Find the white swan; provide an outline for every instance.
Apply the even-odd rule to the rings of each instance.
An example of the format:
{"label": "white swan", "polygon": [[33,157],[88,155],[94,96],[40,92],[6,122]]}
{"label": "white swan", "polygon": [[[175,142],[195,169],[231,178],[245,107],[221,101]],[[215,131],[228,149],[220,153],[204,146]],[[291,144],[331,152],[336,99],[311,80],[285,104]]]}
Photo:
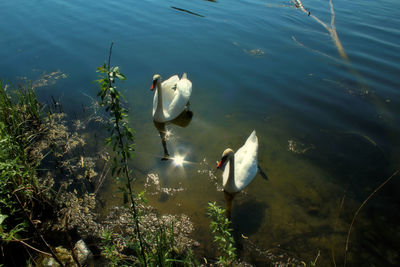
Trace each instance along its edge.
{"label": "white swan", "polygon": [[258,169],[257,157],[258,145],[258,139],[254,130],[250,135],[243,146],[235,153],[232,149],[228,148],[223,152],[221,161],[218,163],[217,168],[221,169],[224,168],[223,175],[223,184],[224,192],[230,194],[232,198],[237,193],[244,189],[254,178],[257,173]]}
{"label": "white swan", "polygon": [[154,121],[159,122],[166,122],[175,119],[178,115],[184,111],[189,100],[192,90],[192,84],[188,78],[185,72],[180,80],[177,75],[172,76],[167,80],[161,83],[161,77],[158,73],[153,76],[153,82],[151,88],[152,92],[157,87],[153,100],[153,117]]}

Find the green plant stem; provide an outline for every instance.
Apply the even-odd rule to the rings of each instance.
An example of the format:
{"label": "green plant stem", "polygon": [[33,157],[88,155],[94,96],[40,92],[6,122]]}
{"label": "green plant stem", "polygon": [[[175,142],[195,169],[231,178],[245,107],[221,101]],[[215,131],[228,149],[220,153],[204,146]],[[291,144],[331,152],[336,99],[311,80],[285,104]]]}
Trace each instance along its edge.
{"label": "green plant stem", "polygon": [[[136,228],[140,246],[140,251],[144,262],[144,266],[147,267],[147,258],[145,253],[144,244],[139,226],[138,213],[135,200],[133,196],[133,192],[132,188],[130,172],[128,167],[128,163],[127,154],[125,150],[125,146],[123,138],[123,134],[121,132],[120,122],[121,114],[117,116],[114,110],[115,124],[115,129],[118,135],[119,145],[122,149],[121,153],[124,166],[123,167],[124,172],[127,179],[127,185],[131,202],[131,207],[133,212],[134,220]],[[107,71],[108,88],[112,88],[111,78],[109,77],[111,68],[111,57],[112,53],[113,41],[110,47],[108,60]],[[116,98],[116,93],[110,93],[112,102],[111,107],[112,112],[113,110],[112,106],[116,106],[119,108]]]}
{"label": "green plant stem", "polygon": [[[137,233],[141,249],[141,253],[144,260],[145,266],[147,266],[147,262],[146,257],[144,252],[144,248],[143,241],[141,235],[140,228],[139,230],[138,214],[135,201],[133,197],[133,192],[131,183],[131,179],[128,167],[127,156],[126,158],[126,153],[123,152],[122,155],[124,163],[124,171],[127,178],[127,181],[130,198],[134,217],[134,221],[137,229]],[[120,130],[119,123],[120,122],[116,121],[116,128],[119,138],[119,142],[122,148],[123,146],[124,148],[124,144]]]}

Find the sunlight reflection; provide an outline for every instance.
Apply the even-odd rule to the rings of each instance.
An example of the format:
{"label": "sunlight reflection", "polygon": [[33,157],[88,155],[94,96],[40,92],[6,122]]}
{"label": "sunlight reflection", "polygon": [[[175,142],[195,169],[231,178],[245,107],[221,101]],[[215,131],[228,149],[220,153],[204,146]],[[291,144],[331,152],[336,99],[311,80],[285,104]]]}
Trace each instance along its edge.
{"label": "sunlight reflection", "polygon": [[165,133],[165,138],[168,139],[170,138],[172,134],[170,130],[166,130]]}
{"label": "sunlight reflection", "polygon": [[186,157],[182,155],[178,155],[172,158],[172,159],[175,166],[179,167],[183,167],[183,165],[185,162],[184,158]]}

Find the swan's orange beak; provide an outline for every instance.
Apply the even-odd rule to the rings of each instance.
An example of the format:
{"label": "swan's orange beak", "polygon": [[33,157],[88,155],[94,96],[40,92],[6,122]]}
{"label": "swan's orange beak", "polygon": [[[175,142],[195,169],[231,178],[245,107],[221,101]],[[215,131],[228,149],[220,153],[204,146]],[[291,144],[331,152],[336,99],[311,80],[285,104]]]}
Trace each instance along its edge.
{"label": "swan's orange beak", "polygon": [[217,169],[220,169],[224,164],[226,160],[226,158],[222,158],[221,160],[217,165]]}
{"label": "swan's orange beak", "polygon": [[150,88],[151,92],[152,91],[155,89],[157,82],[157,80],[153,80],[153,82]]}
{"label": "swan's orange beak", "polygon": [[220,168],[222,164],[222,159],[217,165],[217,169],[221,169]]}

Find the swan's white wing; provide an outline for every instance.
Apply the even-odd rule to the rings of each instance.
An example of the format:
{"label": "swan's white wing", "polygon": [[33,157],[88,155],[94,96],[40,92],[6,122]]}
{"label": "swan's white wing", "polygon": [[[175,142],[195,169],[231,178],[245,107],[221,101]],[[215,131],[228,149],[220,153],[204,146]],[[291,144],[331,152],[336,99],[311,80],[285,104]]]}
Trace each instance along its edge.
{"label": "swan's white wing", "polygon": [[174,97],[171,102],[169,106],[168,111],[169,114],[171,119],[173,119],[183,112],[187,103],[188,103],[192,90],[192,84],[184,75],[183,79],[179,80],[176,85],[176,89],[174,93]]}
{"label": "swan's white wing", "polygon": [[174,89],[174,88],[179,81],[180,80],[178,76],[179,75],[173,75],[168,79],[162,82],[162,88],[166,91],[170,91],[171,89],[173,93]]}
{"label": "swan's white wing", "polygon": [[176,75],[174,75],[167,80],[162,83],[161,88],[162,86],[163,100],[163,106],[165,111],[168,111],[170,105],[174,98],[176,94],[176,90],[177,84],[179,81],[179,77]]}
{"label": "swan's white wing", "polygon": [[188,102],[190,97],[191,96],[192,90],[192,85],[191,81],[187,78],[187,76],[185,72],[182,76],[182,77],[177,84],[177,87],[179,91],[185,99],[187,99]]}
{"label": "swan's white wing", "polygon": [[257,157],[258,145],[258,139],[254,130],[246,141],[244,145],[235,153],[235,184],[239,191],[245,188],[254,178],[257,173],[258,169]]}
{"label": "swan's white wing", "polygon": [[[162,82],[161,87],[162,94],[163,98],[163,111],[164,117],[169,117],[168,108],[170,105],[175,96],[175,87],[179,80],[179,78],[176,74],[165,81]],[[153,102],[153,117],[158,103],[158,90],[154,93]]]}

